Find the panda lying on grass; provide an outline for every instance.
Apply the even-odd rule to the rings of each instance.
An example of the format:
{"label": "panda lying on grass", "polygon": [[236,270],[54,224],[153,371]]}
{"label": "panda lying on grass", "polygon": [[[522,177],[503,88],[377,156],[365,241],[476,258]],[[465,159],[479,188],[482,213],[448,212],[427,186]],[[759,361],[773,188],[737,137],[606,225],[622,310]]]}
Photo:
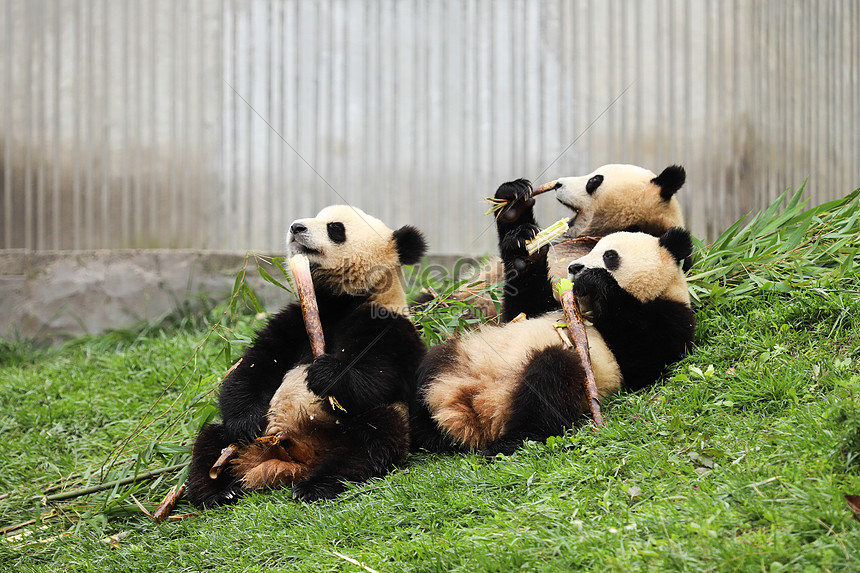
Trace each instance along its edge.
{"label": "panda lying on grass", "polygon": [[[324,208],[316,217],[295,221],[290,228],[290,251],[306,255],[310,261],[327,353],[314,360],[299,303],[292,303],[270,319],[243,356],[239,365],[224,381],[218,399],[223,421],[204,426],[194,442],[187,497],[200,508],[235,502],[243,492],[291,484],[293,497],[307,501],[334,497],[345,489],[344,482],[359,482],[382,476],[408,452],[407,389],[413,385],[416,369],[425,353],[425,345],[409,318],[401,266],[418,262],[427,248],[422,234],[411,225],[392,231],[379,220],[347,205]],[[242,451],[229,467],[213,480],[208,473],[224,447],[237,443]],[[281,435],[280,443],[270,447],[256,443],[256,437]],[[346,411],[335,410],[325,397],[332,395]]]}
{"label": "panda lying on grass", "polygon": [[[422,363],[410,413],[412,450],[478,450],[487,458],[514,452],[526,440],[544,441],[547,437],[559,434],[577,422],[586,406],[583,387],[584,371],[577,355],[564,346],[554,326],[565,319],[553,295],[547,259],[548,246],[529,256],[524,243],[537,233],[528,181],[521,180],[501,185],[495,197],[509,199],[509,207],[497,220],[501,254],[506,274],[502,317],[506,322],[524,312],[529,319],[500,326],[488,326],[432,348]],[[655,382],[667,365],[680,359],[693,342],[695,320],[681,263],[692,254],[690,233],[674,226],[657,237],[641,232],[617,232],[603,237],[588,254],[570,263],[568,271],[582,309],[591,322],[587,327],[590,353],[599,393],[604,396],[622,389],[637,390]]]}

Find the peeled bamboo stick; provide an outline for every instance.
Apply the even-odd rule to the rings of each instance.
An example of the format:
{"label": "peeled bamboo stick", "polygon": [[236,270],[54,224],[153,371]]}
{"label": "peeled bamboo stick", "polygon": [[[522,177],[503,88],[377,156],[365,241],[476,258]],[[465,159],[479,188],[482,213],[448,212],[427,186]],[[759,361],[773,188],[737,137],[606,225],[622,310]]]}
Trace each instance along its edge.
{"label": "peeled bamboo stick", "polygon": [[325,341],[309,265],[309,261],[306,256],[299,254],[291,257],[289,263],[294,279],[301,308],[313,355],[317,357],[325,353]]}
{"label": "peeled bamboo stick", "polygon": [[152,515],[153,520],[157,523],[160,523],[166,519],[184,493],[186,488],[184,484],[172,488]]}
{"label": "peeled bamboo stick", "polygon": [[238,452],[238,448],[236,444],[230,444],[222,449],[219,457],[210,469],[209,474],[210,479],[217,479],[220,474],[226,466],[229,461]]}
{"label": "peeled bamboo stick", "polygon": [[[301,308],[313,355],[317,358],[325,353],[325,341],[308,260],[306,256],[298,254],[291,257],[289,262],[291,271],[293,275]],[[326,396],[332,408],[346,412],[334,396]]]}
{"label": "peeled bamboo stick", "polygon": [[562,236],[568,231],[569,227],[567,218],[560,220],[538,233],[531,239],[526,241],[526,248],[529,255],[532,255],[544,246],[549,244],[553,241]]}
{"label": "peeled bamboo stick", "polygon": [[577,302],[573,293],[571,280],[564,279],[555,284],[557,289],[573,344],[583,366],[586,375],[585,388],[590,410],[596,427],[601,428],[605,425],[601,411],[599,397],[593,367],[591,362],[585,325]]}

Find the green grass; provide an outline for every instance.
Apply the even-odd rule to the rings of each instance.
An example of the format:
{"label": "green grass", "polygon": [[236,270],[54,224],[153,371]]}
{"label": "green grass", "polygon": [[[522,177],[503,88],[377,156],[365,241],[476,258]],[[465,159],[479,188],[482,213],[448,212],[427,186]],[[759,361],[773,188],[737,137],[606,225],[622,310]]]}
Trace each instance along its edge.
{"label": "green grass", "polygon": [[[53,483],[73,487],[107,480],[187,460],[187,439],[211,415],[212,388],[261,322],[247,314],[228,321],[222,307],[196,314],[190,309],[158,326],[78,340],[59,349],[39,350],[24,342],[0,343],[0,490],[0,514],[5,525],[19,523],[56,508],[58,515],[25,528],[32,536],[0,543],[0,562],[18,571],[199,571],[363,571],[344,556],[377,571],[665,571],[860,571],[860,522],[855,521],[842,495],[860,493],[860,281],[855,272],[857,241],[843,241],[843,236],[858,235],[856,195],[817,212],[789,204],[778,227],[767,229],[765,219],[754,220],[739,239],[718,240],[691,272],[698,301],[697,348],[661,382],[644,392],[617,396],[605,402],[606,429],[582,428],[489,464],[474,455],[413,455],[385,479],[354,486],[338,500],[308,505],[292,501],[287,490],[251,495],[236,505],[157,525],[143,515],[132,496],[151,509],[183,475],[173,472],[154,480],[42,507],[36,498]],[[790,256],[774,254],[789,240],[797,241]],[[102,539],[118,535],[115,549]],[[193,510],[182,504],[175,513]]]}

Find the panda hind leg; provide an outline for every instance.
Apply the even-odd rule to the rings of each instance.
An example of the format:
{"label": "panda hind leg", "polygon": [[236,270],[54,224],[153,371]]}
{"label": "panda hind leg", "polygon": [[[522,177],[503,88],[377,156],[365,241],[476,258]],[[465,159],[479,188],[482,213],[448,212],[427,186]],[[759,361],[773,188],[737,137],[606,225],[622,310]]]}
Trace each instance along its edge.
{"label": "panda hind leg", "polygon": [[188,480],[187,499],[194,505],[200,508],[206,508],[235,503],[245,491],[240,480],[226,469],[215,479],[210,478],[209,471],[220,455],[222,449],[228,445],[226,428],[221,423],[212,423],[203,427],[194,442]]}
{"label": "panda hind leg", "polygon": [[308,502],[333,498],[345,491],[347,482],[360,483],[372,478],[385,476],[391,467],[405,457],[409,448],[408,423],[405,405],[387,405],[374,408],[367,412],[341,421],[337,435],[333,437],[333,447],[322,457],[306,479],[292,484],[292,498]]}
{"label": "panda hind leg", "polygon": [[528,362],[512,401],[512,412],[503,434],[496,440],[486,445],[480,454],[489,461],[499,454],[509,455],[521,447],[526,440],[545,441],[548,437],[562,433],[567,428],[572,427],[582,412],[584,369],[574,353],[559,346],[553,346],[533,353]]}

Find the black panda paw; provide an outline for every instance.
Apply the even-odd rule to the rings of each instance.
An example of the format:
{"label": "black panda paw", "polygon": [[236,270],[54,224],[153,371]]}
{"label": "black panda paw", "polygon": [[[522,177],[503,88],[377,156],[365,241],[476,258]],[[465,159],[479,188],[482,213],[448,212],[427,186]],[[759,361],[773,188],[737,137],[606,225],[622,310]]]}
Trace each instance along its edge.
{"label": "black panda paw", "polygon": [[199,496],[189,496],[191,501],[195,506],[207,509],[219,506],[230,505],[235,504],[245,492],[239,480],[233,480],[233,482],[225,488],[217,491],[207,492]]}
{"label": "black panda paw", "polygon": [[525,213],[533,207],[535,200],[531,197],[532,187],[531,183],[525,179],[518,179],[518,180],[507,182],[500,185],[493,198],[507,202],[499,215],[499,220],[509,224],[514,223],[520,219]]}
{"label": "black panda paw", "polygon": [[515,451],[521,447],[523,443],[523,439],[500,439],[487,445],[481,452],[482,457],[488,461],[494,461],[499,454],[506,456],[512,455]]}
{"label": "black panda paw", "polygon": [[316,358],[306,371],[306,385],[308,390],[321,397],[328,396],[337,390],[339,383],[344,376],[345,364],[330,354],[323,354]]}
{"label": "black panda paw", "polygon": [[611,293],[610,278],[601,275],[606,271],[600,271],[586,270],[576,275],[573,279],[573,292],[577,299],[583,300],[587,300],[592,316],[597,317],[602,316],[608,307],[607,303]]}
{"label": "black panda paw", "polygon": [[526,246],[527,241],[532,240],[540,230],[536,225],[527,224],[519,226],[505,234],[504,238],[500,241],[500,253],[503,260],[506,261],[516,258],[524,258],[530,256]]}
{"label": "black panda paw", "polygon": [[332,499],[344,491],[345,487],[342,481],[334,477],[328,476],[321,476],[317,477],[312,477],[296,483],[292,487],[292,498],[309,503],[324,499]]}

